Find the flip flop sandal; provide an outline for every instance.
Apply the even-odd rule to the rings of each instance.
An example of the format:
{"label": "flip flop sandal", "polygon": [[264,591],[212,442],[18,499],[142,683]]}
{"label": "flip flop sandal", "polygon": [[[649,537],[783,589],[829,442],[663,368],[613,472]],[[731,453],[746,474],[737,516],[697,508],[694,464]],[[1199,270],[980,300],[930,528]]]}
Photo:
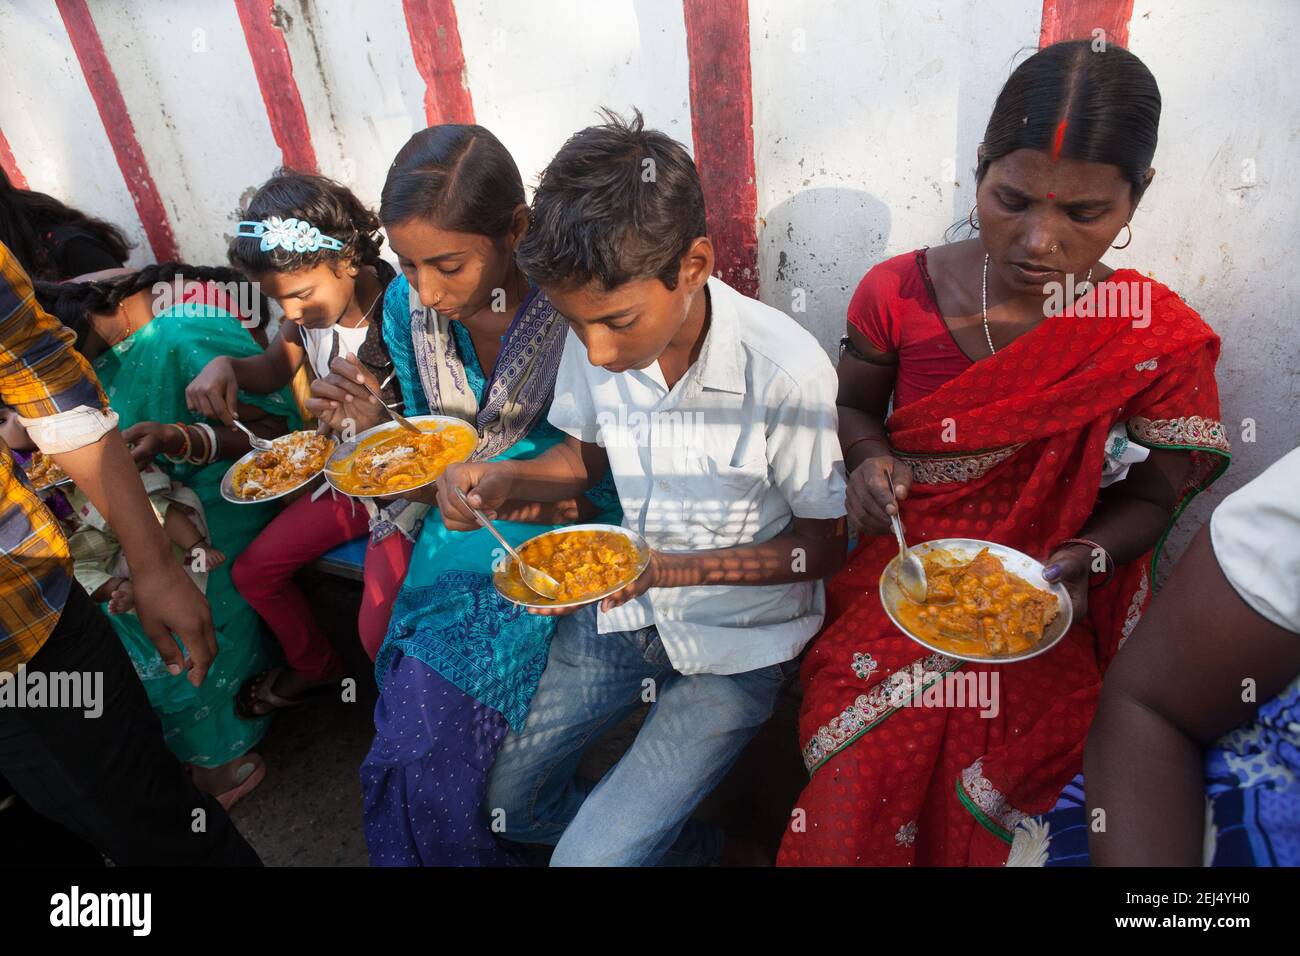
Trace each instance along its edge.
{"label": "flip flop sandal", "polygon": [[[280,675],[287,669],[283,664],[272,668],[246,680],[236,696],[234,704],[237,715],[245,719],[255,719],[266,716],[275,711],[304,704],[313,697],[326,696],[335,692],[335,685],[331,683],[307,689],[294,698],[286,698],[274,692],[272,688]],[[270,705],[264,713],[257,713],[253,708],[259,703]],[[346,675],[340,675],[340,681]]]}
{"label": "flip flop sandal", "polygon": [[233,788],[215,796],[224,809],[228,811],[237,802],[256,788],[266,776],[267,768],[265,762],[258,754],[247,755],[246,761],[240,765],[236,772],[237,785]]}

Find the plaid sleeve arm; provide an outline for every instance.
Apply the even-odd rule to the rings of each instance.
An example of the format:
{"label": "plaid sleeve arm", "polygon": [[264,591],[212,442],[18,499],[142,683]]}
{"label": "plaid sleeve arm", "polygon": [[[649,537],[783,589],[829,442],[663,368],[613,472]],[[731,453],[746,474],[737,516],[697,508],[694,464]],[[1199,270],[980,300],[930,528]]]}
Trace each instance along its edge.
{"label": "plaid sleeve arm", "polygon": [[108,412],[108,401],[88,362],[74,348],[75,334],[42,310],[35,300],[30,280],[7,248],[0,244],[0,401],[15,408],[24,419],[35,419],[83,409],[101,413]]}

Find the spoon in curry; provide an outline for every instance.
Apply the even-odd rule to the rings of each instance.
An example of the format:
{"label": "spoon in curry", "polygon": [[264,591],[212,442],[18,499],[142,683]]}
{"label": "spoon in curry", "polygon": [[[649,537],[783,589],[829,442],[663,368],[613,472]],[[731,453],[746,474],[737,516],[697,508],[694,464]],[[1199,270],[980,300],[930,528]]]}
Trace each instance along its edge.
{"label": "spoon in curry", "polygon": [[504,538],[485,515],[471,504],[465,492],[457,486],[456,492],[460,499],[473,514],[481,526],[490,532],[512,557],[518,567],[524,584],[539,595],[553,600],[558,597],[560,590],[560,583],[549,575],[525,562],[516,550]]}
{"label": "spoon in curry", "polygon": [[915,603],[920,604],[925,602],[928,591],[927,581],[924,566],[919,557],[907,547],[899,515],[898,503],[895,495],[892,469],[887,473],[891,498],[896,512],[890,515],[890,521],[899,545],[899,555],[896,576],[900,588],[907,597]]}

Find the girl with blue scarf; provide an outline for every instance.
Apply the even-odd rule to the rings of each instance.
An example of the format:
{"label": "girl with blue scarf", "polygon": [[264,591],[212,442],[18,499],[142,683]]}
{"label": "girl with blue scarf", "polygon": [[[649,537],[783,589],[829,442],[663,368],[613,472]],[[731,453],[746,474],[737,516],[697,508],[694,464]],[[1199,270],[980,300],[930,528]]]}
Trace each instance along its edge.
{"label": "girl with blue scarf", "polygon": [[[529,222],[522,181],[513,158],[490,131],[475,125],[440,125],[419,132],[399,151],[384,186],[380,216],[403,273],[389,285],[384,302],[383,331],[410,415],[434,413],[459,417],[476,425],[480,438],[473,460],[532,458],[564,437],[545,421],[568,324],[515,264],[514,251]],[[546,660],[555,619],[533,615],[499,597],[490,580],[497,545],[487,532],[450,532],[437,517],[424,521],[375,666],[381,694],[375,710],[376,737],[361,769],[367,843],[373,865],[507,865],[516,861],[514,852],[498,842],[483,800],[488,773],[508,728],[521,729]],[[553,504],[519,503],[498,512],[497,529],[514,545],[563,523],[621,520],[616,497],[608,486],[578,499]],[[334,360],[335,373],[315,383],[309,407],[335,428],[350,417],[358,431],[384,419],[357,380],[366,374],[346,358]],[[424,508],[436,501],[432,486],[416,494]]]}

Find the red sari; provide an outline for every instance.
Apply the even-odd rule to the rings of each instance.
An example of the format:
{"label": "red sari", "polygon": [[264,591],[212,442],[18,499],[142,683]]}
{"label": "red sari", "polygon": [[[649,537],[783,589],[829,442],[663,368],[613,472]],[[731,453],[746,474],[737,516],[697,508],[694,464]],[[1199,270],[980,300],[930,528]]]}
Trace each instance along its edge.
{"label": "red sari", "polygon": [[[1051,651],[1026,661],[998,667],[965,663],[924,649],[892,626],[879,601],[878,582],[885,563],[897,552],[892,536],[864,539],[828,588],[826,625],[803,661],[800,733],[809,779],[782,844],[778,865],[1002,865],[1019,820],[1048,810],[1081,766],[1084,743],[1096,707],[1102,673],[1148,602],[1155,552],[1121,567],[1107,585],[1091,590],[1088,612]],[[1221,345],[1215,333],[1171,290],[1130,270],[1119,270],[1065,313],[1046,320],[1002,350],[974,364],[929,395],[897,410],[888,421],[890,443],[915,472],[911,495],[900,505],[910,541],[963,536],[1003,542],[1043,561],[1058,543],[1079,533],[1097,502],[1108,430],[1125,421],[1130,439],[1152,448],[1190,449],[1194,461],[1174,515],[1225,469],[1229,452],[1213,373]],[[923,692],[957,669],[976,672],[996,694],[996,714],[982,717],[980,706],[900,706],[900,701],[929,703]],[[1119,283],[1150,286],[1149,322],[1092,315]]]}

